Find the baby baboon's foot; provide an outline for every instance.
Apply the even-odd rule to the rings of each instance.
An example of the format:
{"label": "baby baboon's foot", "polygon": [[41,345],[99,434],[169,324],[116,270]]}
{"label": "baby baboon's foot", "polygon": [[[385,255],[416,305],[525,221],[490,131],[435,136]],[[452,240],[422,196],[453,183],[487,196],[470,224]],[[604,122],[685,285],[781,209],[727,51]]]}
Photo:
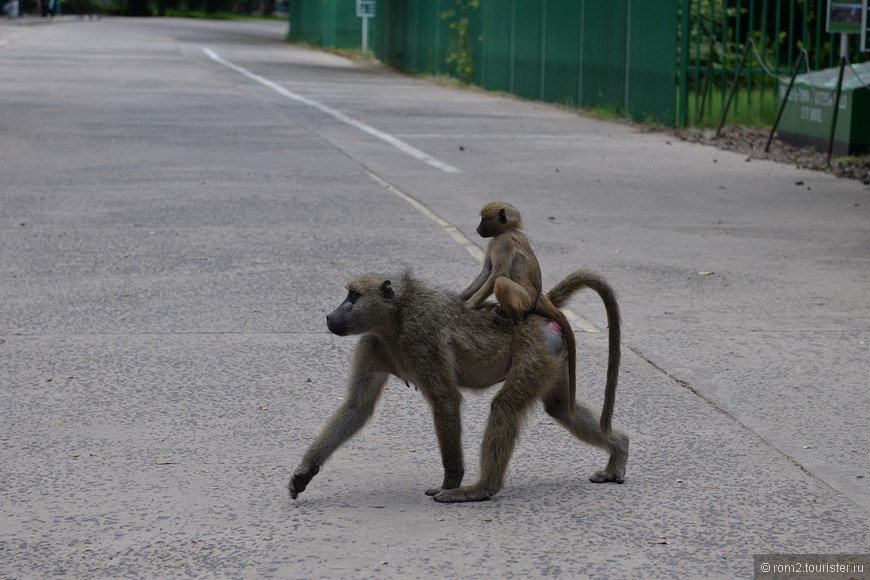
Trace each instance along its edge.
{"label": "baby baboon's foot", "polygon": [[590,481],[594,483],[603,483],[612,482],[621,484],[624,483],[623,474],[613,473],[606,470],[602,470],[597,472],[590,477]]}

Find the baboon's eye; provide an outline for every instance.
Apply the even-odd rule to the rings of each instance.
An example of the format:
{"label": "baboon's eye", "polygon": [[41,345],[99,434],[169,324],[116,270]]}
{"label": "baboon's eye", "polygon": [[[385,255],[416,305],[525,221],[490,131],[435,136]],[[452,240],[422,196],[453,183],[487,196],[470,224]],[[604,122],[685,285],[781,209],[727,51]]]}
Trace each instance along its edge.
{"label": "baboon's eye", "polygon": [[353,304],[358,300],[361,295],[360,293],[353,290],[349,290],[347,298],[347,300]]}

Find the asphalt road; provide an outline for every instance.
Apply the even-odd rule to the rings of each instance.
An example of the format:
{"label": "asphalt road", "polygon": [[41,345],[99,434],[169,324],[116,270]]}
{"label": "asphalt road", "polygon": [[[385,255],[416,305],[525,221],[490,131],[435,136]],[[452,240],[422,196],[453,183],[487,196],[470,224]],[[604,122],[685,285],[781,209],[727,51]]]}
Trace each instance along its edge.
{"label": "asphalt road", "polygon": [[[870,189],[861,184],[678,141],[669,135],[582,117],[573,111],[404,76],[283,42],[285,24],[166,20],[108,19],[0,27],[0,578],[266,578],[439,577],[751,578],[754,553],[870,553]],[[572,439],[538,408],[524,431],[503,490],[491,502],[438,505],[422,492],[442,477],[429,412],[420,394],[393,380],[368,427],[334,456],[297,501],[287,498],[287,478],[341,397],[355,339],[329,335],[323,316],[344,297],[344,279],[369,271],[398,272],[410,265],[418,277],[453,290],[467,285],[478,269],[477,209],[491,199],[506,199],[521,207],[548,286],[578,267],[597,269],[617,287],[623,308],[625,356],[614,421],[633,435],[626,484],[597,486],[586,480],[607,458]],[[605,333],[578,334],[579,393],[599,406],[604,379]],[[489,396],[468,395],[463,409],[469,481],[473,480]],[[575,298],[571,310],[601,329],[605,315],[594,293]]]}

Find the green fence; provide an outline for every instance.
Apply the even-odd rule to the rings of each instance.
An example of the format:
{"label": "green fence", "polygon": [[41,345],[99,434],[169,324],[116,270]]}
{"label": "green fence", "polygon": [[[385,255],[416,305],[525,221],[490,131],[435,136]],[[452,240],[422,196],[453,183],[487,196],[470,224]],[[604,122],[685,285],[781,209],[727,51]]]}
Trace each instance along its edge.
{"label": "green fence", "polygon": [[420,73],[452,75],[490,90],[505,91],[522,97],[588,108],[599,108],[639,119],[674,125],[676,117],[674,59],[676,52],[677,1],[598,0],[379,0],[375,53],[379,58],[404,70]]}
{"label": "green fence", "polygon": [[[422,74],[449,75],[488,89],[508,92],[522,97],[606,111],[636,119],[669,125],[708,124],[717,122],[728,90],[747,45],[750,57],[740,77],[740,89],[732,109],[738,121],[759,124],[771,123],[775,113],[779,78],[786,75],[797,57],[805,51],[810,69],[834,66],[838,57],[838,39],[825,32],[825,0],[376,0],[376,16],[371,19],[370,46],[378,58],[402,70]],[[290,39],[322,46],[358,49],[361,43],[361,20],[355,16],[355,0],[291,0]],[[852,61],[860,61],[856,37],[852,39]]]}
{"label": "green fence", "polygon": [[289,11],[290,28],[289,33],[290,40],[296,42],[305,42],[316,46],[355,49],[359,49],[361,41],[360,19],[356,17],[356,0],[291,0]]}
{"label": "green fence", "polygon": [[[741,72],[738,92],[729,117],[747,124],[769,124],[775,116],[778,84],[782,77],[787,77],[793,65],[805,51],[805,57],[801,62],[801,72],[837,66],[839,56],[839,38],[826,32],[826,12],[828,0],[680,0],[680,25],[677,30],[679,41],[677,64],[679,92],[679,124],[715,124],[719,119],[722,107],[743,55],[747,51],[746,65]],[[850,37],[851,57],[855,63],[863,57],[858,49],[858,35]]]}
{"label": "green fence", "polygon": [[[461,0],[377,0],[376,17],[371,19],[370,44],[378,58],[398,68],[415,73],[454,76],[488,89],[508,92],[524,97],[588,108],[598,108],[634,118],[673,125],[676,119],[674,57],[676,49],[677,0]],[[361,22],[355,15],[355,0],[293,0],[290,12],[290,40],[339,48],[359,49],[361,41]]]}

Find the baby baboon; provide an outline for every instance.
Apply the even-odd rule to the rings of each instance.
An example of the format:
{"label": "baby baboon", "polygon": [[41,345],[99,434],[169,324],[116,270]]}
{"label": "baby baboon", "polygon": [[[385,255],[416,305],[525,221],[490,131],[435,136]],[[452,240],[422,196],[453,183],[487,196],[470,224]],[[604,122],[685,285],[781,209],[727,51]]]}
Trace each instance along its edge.
{"label": "baby baboon", "polygon": [[[360,334],[344,401],[303,456],[289,483],[291,498],[297,498],[335,450],[359,431],[372,415],[389,375],[414,383],[430,404],[444,469],[442,485],[425,492],[439,502],[481,501],[500,491],[525,416],[535,400],[541,397],[546,412],[582,441],[604,448],[611,454],[606,467],[589,478],[595,483],[623,481],[628,454],[629,436],[616,430],[606,433],[601,430],[596,412],[584,404],[569,407],[565,355],[560,331],[541,317],[531,316],[516,324],[493,324],[493,304],[472,310],[445,291],[433,289],[406,273],[394,280],[376,275],[366,275],[349,281],[347,298],[327,317],[328,330],[340,336]],[[493,399],[482,445],[480,479],[472,485],[460,487],[465,472],[461,442],[460,388],[484,389],[501,381],[505,383]],[[576,271],[554,287],[548,295],[556,306],[563,305],[578,289],[591,288],[599,294],[606,306],[611,336],[618,348],[610,350],[608,367],[618,369],[620,314],[612,289],[602,278],[588,271]]]}
{"label": "baby baboon", "polygon": [[[575,335],[566,317],[542,292],[542,282],[540,265],[526,235],[522,230],[522,218],[518,209],[507,202],[489,202],[480,211],[481,219],[476,231],[484,238],[490,238],[481,271],[470,286],[459,294],[461,300],[469,300],[478,307],[493,293],[504,311],[515,321],[533,313],[555,320],[562,328],[568,351],[569,408],[573,409],[576,389],[576,344]],[[610,414],[602,413],[602,428],[606,433],[610,428]]]}

